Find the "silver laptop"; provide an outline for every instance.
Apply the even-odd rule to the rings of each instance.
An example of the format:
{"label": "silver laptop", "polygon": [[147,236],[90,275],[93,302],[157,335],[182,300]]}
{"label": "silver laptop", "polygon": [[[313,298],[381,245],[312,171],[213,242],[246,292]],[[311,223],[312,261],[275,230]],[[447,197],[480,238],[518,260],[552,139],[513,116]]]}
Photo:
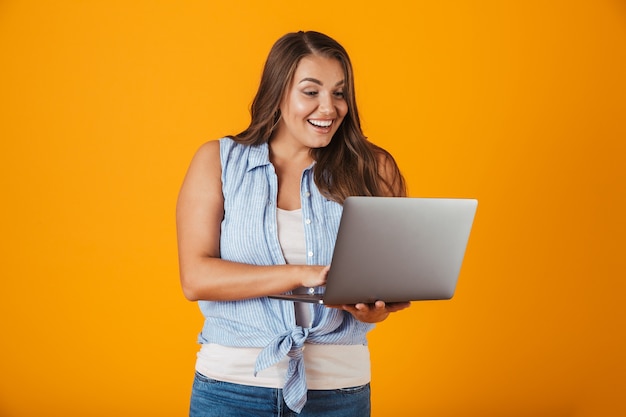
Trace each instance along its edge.
{"label": "silver laptop", "polygon": [[271,296],[273,298],[333,305],[340,304],[370,303],[376,301],[395,302],[450,299],[454,295],[458,278],[465,253],[477,206],[477,199],[414,198],[390,197],[348,197],[345,201],[331,264],[325,287],[318,287],[320,294],[313,288],[300,288],[289,293]]}

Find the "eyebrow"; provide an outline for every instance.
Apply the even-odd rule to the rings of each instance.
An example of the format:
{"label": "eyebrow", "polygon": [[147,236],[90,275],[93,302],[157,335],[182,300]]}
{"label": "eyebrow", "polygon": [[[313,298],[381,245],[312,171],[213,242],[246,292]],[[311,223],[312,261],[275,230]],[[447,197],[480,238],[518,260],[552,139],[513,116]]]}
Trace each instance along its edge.
{"label": "eyebrow", "polygon": [[[306,77],[299,81],[299,83],[306,82],[312,82],[321,86],[324,84],[319,80],[318,80],[314,78]],[[337,86],[341,85],[345,83],[345,80],[341,80],[334,85]]]}

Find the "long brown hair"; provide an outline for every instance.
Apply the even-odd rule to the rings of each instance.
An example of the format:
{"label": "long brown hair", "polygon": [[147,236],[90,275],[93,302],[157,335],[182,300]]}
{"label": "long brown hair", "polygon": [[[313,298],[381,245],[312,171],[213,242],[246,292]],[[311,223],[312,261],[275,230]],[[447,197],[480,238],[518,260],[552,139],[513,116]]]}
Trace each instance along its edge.
{"label": "long brown hair", "polygon": [[251,106],[251,122],[247,129],[232,137],[237,142],[248,145],[257,145],[268,142],[280,118],[280,103],[293,77],[297,66],[302,58],[311,55],[317,55],[338,60],[341,64],[345,75],[344,96],[348,106],[348,112],[328,146],[311,150],[312,157],[316,162],[314,173],[315,182],[320,192],[328,198],[341,203],[349,196],[359,195],[364,196],[406,196],[405,182],[393,157],[385,150],[368,141],[362,131],[355,97],[353,72],[351,62],[345,49],[336,41],[324,34],[312,31],[300,31],[284,35],[273,46],[265,63],[259,88]]}

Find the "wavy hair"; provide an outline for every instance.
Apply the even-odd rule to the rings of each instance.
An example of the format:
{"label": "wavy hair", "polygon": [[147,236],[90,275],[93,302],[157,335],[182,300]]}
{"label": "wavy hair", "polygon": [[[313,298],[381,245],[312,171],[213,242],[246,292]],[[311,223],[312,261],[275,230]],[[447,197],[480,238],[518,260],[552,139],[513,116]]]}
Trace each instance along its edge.
{"label": "wavy hair", "polygon": [[257,145],[269,142],[280,117],[280,103],[291,82],[300,60],[306,56],[315,55],[338,60],[342,66],[345,75],[344,94],[348,109],[347,114],[327,147],[311,149],[311,156],[316,162],[314,170],[314,180],[320,192],[328,198],[341,203],[349,196],[406,196],[406,188],[404,179],[394,159],[388,152],[367,140],[362,131],[355,96],[352,64],[346,51],[338,42],[324,34],[312,31],[300,31],[284,35],[272,47],[264,66],[259,87],[251,106],[251,121],[247,129],[240,133],[231,137],[237,142],[248,145]]}

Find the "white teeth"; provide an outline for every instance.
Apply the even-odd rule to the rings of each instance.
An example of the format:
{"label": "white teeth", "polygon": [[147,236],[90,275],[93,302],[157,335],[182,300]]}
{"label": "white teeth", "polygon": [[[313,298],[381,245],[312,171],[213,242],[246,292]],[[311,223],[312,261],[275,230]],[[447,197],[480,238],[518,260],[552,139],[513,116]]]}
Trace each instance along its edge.
{"label": "white teeth", "polygon": [[308,120],[308,122],[316,126],[321,127],[328,127],[332,124],[332,120]]}

